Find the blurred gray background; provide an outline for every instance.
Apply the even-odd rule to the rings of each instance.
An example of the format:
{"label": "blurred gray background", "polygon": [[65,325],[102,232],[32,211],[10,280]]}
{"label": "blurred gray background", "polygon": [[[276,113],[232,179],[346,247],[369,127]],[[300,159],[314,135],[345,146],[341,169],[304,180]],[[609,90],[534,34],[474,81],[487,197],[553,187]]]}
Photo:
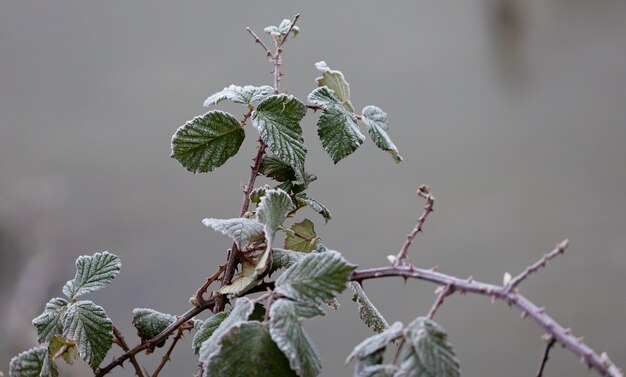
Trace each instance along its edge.
{"label": "blurred gray background", "polygon": [[[264,27],[301,12],[301,34],[286,46],[283,89],[303,99],[315,85],[315,61],[324,60],[347,75],[356,108],[375,103],[389,114],[391,135],[406,160],[400,166],[368,141],[354,154],[334,167],[315,134],[316,115],[308,115],[303,124],[309,151],[306,166],[320,177],[311,187],[311,195],[328,205],[335,217],[328,225],[308,211],[325,243],[362,267],[385,265],[387,255],[397,252],[422,209],[414,190],[421,184],[433,186],[437,208],[409,253],[419,267],[437,266],[444,272],[500,284],[504,272],[518,273],[567,236],[573,241],[569,251],[520,287],[522,292],[599,351],[605,351],[622,367],[626,366],[626,70],[626,2],[619,0],[509,0],[361,2],[316,1],[228,2],[194,1],[4,1],[0,1],[0,287],[0,370],[7,371],[10,357],[37,343],[31,321],[74,273],[73,261],[78,255],[108,250],[123,258],[122,272],[110,288],[88,296],[105,308],[131,344],[137,343],[130,321],[133,307],[148,307],[175,314],[187,310],[189,296],[224,259],[229,240],[200,224],[203,217],[233,217],[239,212],[241,187],[256,146],[252,127],[238,156],[213,173],[194,176],[169,157],[170,136],[184,122],[207,111],[200,106],[207,96],[230,84],[271,84],[270,66],[244,29],[248,25],[261,34]],[[539,328],[502,303],[490,304],[487,298],[454,295],[435,318],[449,330],[465,376],[534,376],[544,346]],[[348,295],[342,296],[340,310],[306,324],[323,357],[324,376],[350,376],[352,369],[342,364],[352,347],[371,333],[358,319]],[[435,287],[425,282],[391,279],[366,283],[366,289],[389,320],[406,322],[429,311]],[[547,368],[546,376],[592,376],[572,354],[556,347]],[[197,368],[187,335],[162,375],[190,376]],[[80,364],[63,375],[89,375]],[[158,357],[139,358],[152,371]],[[113,375],[131,376],[130,366]],[[222,106],[240,116],[241,108]]]}

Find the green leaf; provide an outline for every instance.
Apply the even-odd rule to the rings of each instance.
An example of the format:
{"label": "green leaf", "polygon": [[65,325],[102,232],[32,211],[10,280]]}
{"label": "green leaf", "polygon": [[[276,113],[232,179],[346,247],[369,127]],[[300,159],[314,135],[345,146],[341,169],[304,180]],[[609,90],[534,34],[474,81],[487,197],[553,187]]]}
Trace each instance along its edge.
{"label": "green leaf", "polygon": [[353,377],[364,377],[369,375],[368,369],[378,367],[383,361],[385,349],[384,348],[366,357],[358,359],[355,364],[355,369]]}
{"label": "green leaf", "polygon": [[[54,336],[50,341],[48,348],[48,355],[56,356],[58,352],[60,352],[62,348],[66,347],[64,351],[60,356],[65,360],[65,362],[71,365],[78,355],[78,352],[73,341],[64,339],[62,336]],[[50,357],[51,365],[53,361],[51,357]],[[49,370],[45,372],[50,373]]]}
{"label": "green leaf", "polygon": [[261,256],[257,259],[256,264],[252,264],[246,261],[244,261],[241,274],[229,284],[222,287],[217,292],[224,295],[238,296],[242,295],[260,283],[268,271],[271,254],[271,248],[268,246]]}
{"label": "green leaf", "polygon": [[108,285],[119,273],[121,266],[121,262],[120,258],[106,251],[102,253],[96,253],[92,256],[80,256],[76,261],[76,267],[77,271],[74,279],[67,282],[63,288],[63,293],[72,300],[81,295],[98,290]]}
{"label": "green leaf", "polygon": [[73,340],[76,344],[80,357],[87,362],[95,370],[104,358],[111,347],[113,338],[112,329],[112,322],[107,316],[103,308],[90,301],[79,301],[69,306],[69,307],[62,319],[63,331],[63,338]]}
{"label": "green leaf", "polygon": [[376,335],[369,337],[356,346],[346,360],[347,363],[354,358],[363,359],[385,348],[389,343],[402,336],[402,322],[396,322],[386,330]]}
{"label": "green leaf", "polygon": [[229,314],[226,312],[221,312],[212,316],[202,323],[202,325],[197,331],[193,338],[192,345],[195,353],[198,354],[203,342],[207,340],[214,332]]}
{"label": "green leaf", "polygon": [[329,209],[315,199],[309,197],[304,193],[300,193],[296,195],[296,200],[299,205],[307,205],[316,212],[320,214],[325,220],[327,222],[332,219],[332,215]]}
{"label": "green leaf", "polygon": [[237,153],[245,137],[245,133],[237,120],[230,113],[214,110],[202,116],[196,117],[179,128],[173,136],[171,146],[172,150],[171,157],[176,159],[189,171],[193,173],[209,172],[222,165],[231,157]]}
{"label": "green leaf", "polygon": [[253,219],[244,218],[222,219],[207,218],[202,221],[204,225],[232,238],[236,243],[240,250],[243,250],[247,243],[252,242],[264,240],[264,229],[262,224]]}
{"label": "green leaf", "polygon": [[357,377],[394,377],[396,372],[398,371],[398,367],[394,365],[374,365],[370,366],[365,366],[357,375]]}
{"label": "green leaf", "polygon": [[362,111],[362,121],[366,124],[370,136],[379,149],[389,152],[394,160],[398,163],[402,162],[403,158],[399,154],[398,149],[388,136],[387,114],[382,110],[375,106],[365,106]]}
{"label": "green leaf", "polygon": [[290,266],[294,263],[301,259],[305,254],[298,252],[277,248],[273,248],[271,257],[272,257],[271,271],[273,272],[282,268],[286,268]]}
{"label": "green leaf", "polygon": [[[138,333],[138,335],[143,341],[151,339],[159,334],[169,326],[176,321],[176,316],[160,312],[147,308],[135,308],[133,311],[133,318],[132,322]],[[156,346],[161,348],[167,340],[165,339]]]}
{"label": "green leaf", "polygon": [[318,121],[318,135],[326,152],[330,155],[334,162],[338,162],[358,149],[365,139],[358,126],[356,117],[341,104],[339,100],[329,88],[325,87],[321,87],[314,90],[308,97],[308,101],[323,108],[323,112]]}
{"label": "green leaf", "polygon": [[[9,377],[39,377],[44,365],[49,362],[48,351],[46,346],[39,346],[23,352],[12,358],[9,365]],[[58,373],[53,363],[52,368],[49,368],[52,375],[57,377]]]}
{"label": "green leaf", "polygon": [[353,292],[352,300],[357,303],[360,318],[368,327],[373,329],[377,333],[381,333],[389,328],[389,324],[373,303],[369,299],[360,284],[356,282],[350,282],[349,285]]}
{"label": "green leaf", "polygon": [[[407,376],[415,376],[422,375],[430,377],[456,377],[460,376],[460,369],[459,362],[452,347],[447,339],[447,333],[441,326],[425,317],[419,317],[409,324],[404,331],[404,335],[407,340],[408,349],[403,356],[401,366],[403,370],[407,371]],[[416,373],[423,370],[424,374]]]}
{"label": "green leaf", "polygon": [[285,249],[308,253],[314,250],[316,244],[319,239],[314,230],[314,224],[309,219],[305,219],[301,222],[295,223],[286,231],[285,246],[284,244]]}
{"label": "green leaf", "polygon": [[271,307],[270,318],[271,318],[269,331],[272,339],[289,360],[291,368],[301,377],[316,377],[321,371],[321,362],[319,354],[308,335],[304,330],[299,321],[297,311],[297,304],[288,300],[281,299],[275,302]]}
{"label": "green leaf", "polygon": [[275,180],[279,182],[293,181],[296,180],[296,173],[292,167],[292,166],[275,157],[265,156],[261,162],[259,169],[259,173],[267,177]]}
{"label": "green leaf", "polygon": [[243,87],[235,85],[230,85],[221,91],[210,96],[204,102],[204,106],[207,107],[215,105],[224,100],[229,100],[233,102],[250,106],[254,103],[268,97],[274,93],[274,89],[269,86],[265,86],[257,87],[248,85]]}
{"label": "green leaf", "polygon": [[275,291],[298,301],[310,301],[318,303],[324,300],[330,299],[340,293],[346,288],[346,284],[351,272],[357,267],[347,262],[337,251],[328,251],[323,253],[312,253],[305,256],[286,270],[278,279],[275,286]]}
{"label": "green leaf", "polygon": [[[264,29],[264,32],[270,34],[273,38],[276,45],[278,45],[284,37],[289,31],[291,24],[291,20],[285,19],[277,26],[269,26]],[[293,26],[291,29],[292,38],[295,38],[299,32],[299,28],[297,26]]]}
{"label": "green leaf", "polygon": [[267,240],[268,249],[270,249],[275,233],[283,223],[289,211],[291,211],[294,207],[291,199],[285,191],[278,189],[271,189],[266,191],[259,204],[256,212],[258,221],[264,225],[265,236]]}
{"label": "green leaf", "polygon": [[241,322],[229,328],[227,332],[221,337],[218,348],[204,364],[204,377],[215,376],[237,376],[256,377],[297,376],[291,369],[288,360],[273,341],[266,326],[256,321],[251,322]]}
{"label": "green leaf", "polygon": [[250,194],[250,201],[256,205],[258,206],[262,197],[265,195],[266,190],[268,190],[271,188],[267,185],[264,185],[266,186],[259,187],[253,190]]}
{"label": "green leaf", "polygon": [[302,130],[299,123],[306,113],[306,107],[299,100],[292,96],[282,94],[271,96],[263,100],[252,114],[252,124],[258,131],[262,139],[266,143],[273,154],[281,160],[289,164],[296,170],[303,170],[307,148],[304,144],[304,139],[302,135]]}
{"label": "green leaf", "polygon": [[32,322],[37,328],[38,338],[39,343],[49,342],[53,336],[58,334],[62,330],[60,326],[60,319],[65,309],[67,308],[68,302],[61,298],[52,298],[46,305],[43,313],[34,319]]}
{"label": "green leaf", "polygon": [[220,340],[229,329],[237,324],[248,320],[249,316],[253,313],[254,305],[252,301],[246,298],[239,298],[235,303],[233,308],[226,318],[221,321],[221,322],[209,337],[201,345],[199,353],[199,361],[202,363],[206,363],[211,355],[217,351]]}
{"label": "green leaf", "polygon": [[316,62],[315,64],[316,69],[322,72],[323,76],[316,79],[318,86],[325,86],[334,92],[336,96],[349,112],[354,112],[354,108],[350,102],[350,87],[341,71],[330,69],[324,61]]}

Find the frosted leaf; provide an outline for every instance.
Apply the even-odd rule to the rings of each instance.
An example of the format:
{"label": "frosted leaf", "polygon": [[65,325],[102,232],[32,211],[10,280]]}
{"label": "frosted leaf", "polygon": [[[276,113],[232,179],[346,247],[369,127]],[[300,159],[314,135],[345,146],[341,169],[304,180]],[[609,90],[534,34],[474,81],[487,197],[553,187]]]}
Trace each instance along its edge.
{"label": "frosted leaf", "polygon": [[63,337],[75,341],[80,357],[87,362],[95,370],[104,358],[111,347],[113,338],[112,329],[112,322],[107,316],[103,308],[90,301],[79,301],[69,307],[62,319],[63,327]]}
{"label": "frosted leaf", "polygon": [[367,126],[370,137],[377,147],[384,151],[386,151],[390,153],[392,157],[397,163],[402,162],[402,158],[399,154],[398,149],[388,136],[387,114],[379,108],[375,106],[365,106],[362,111],[362,120]]}
{"label": "frosted leaf", "polygon": [[[169,326],[176,321],[176,316],[169,314],[160,312],[147,308],[135,308],[133,311],[133,318],[132,322],[137,331],[140,338],[144,341],[151,339],[159,334]],[[163,341],[156,345],[156,347],[161,347],[165,344],[166,340],[165,338]]]}
{"label": "frosted leaf", "polygon": [[389,328],[389,324],[373,303],[372,303],[359,283],[350,281],[349,286],[353,292],[352,300],[357,303],[360,318],[368,327],[372,328],[375,332],[380,333]]}
{"label": "frosted leaf", "polygon": [[39,343],[49,342],[53,336],[58,334],[61,330],[60,323],[60,319],[68,305],[67,301],[61,298],[52,298],[46,305],[43,313],[34,319],[32,322],[37,328],[38,338]]}
{"label": "frosted leaf", "polygon": [[221,91],[210,96],[204,101],[204,106],[207,107],[215,105],[224,100],[229,100],[233,102],[250,106],[254,103],[262,100],[274,94],[274,89],[269,86],[265,86],[257,87],[248,85],[243,87],[235,85],[230,85]]}
{"label": "frosted leaf", "polygon": [[354,109],[350,101],[350,89],[349,85],[341,71],[330,69],[324,60],[319,62],[315,63],[315,68],[322,72],[323,76],[316,79],[318,86],[325,86],[332,90],[343,106],[350,112],[354,112]]}
{"label": "frosted leaf", "polygon": [[108,285],[119,273],[121,266],[121,262],[120,258],[106,251],[102,253],[96,253],[92,256],[80,256],[76,261],[76,275],[74,279],[67,282],[63,288],[63,292],[68,298],[73,299],[81,295],[98,290]]}
{"label": "frosted leaf", "polygon": [[222,219],[207,218],[202,221],[204,225],[232,238],[236,243],[239,249],[242,250],[248,242],[262,241],[264,237],[264,232],[263,225],[253,219],[244,218]]}

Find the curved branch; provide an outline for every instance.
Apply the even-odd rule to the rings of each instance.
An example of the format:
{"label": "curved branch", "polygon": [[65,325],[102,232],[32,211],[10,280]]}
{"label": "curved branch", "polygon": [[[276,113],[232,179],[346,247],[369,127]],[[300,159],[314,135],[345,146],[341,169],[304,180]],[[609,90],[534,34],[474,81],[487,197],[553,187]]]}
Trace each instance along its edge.
{"label": "curved branch", "polygon": [[[522,295],[510,289],[506,286],[500,286],[476,281],[471,278],[463,279],[437,272],[431,269],[421,269],[410,266],[393,266],[386,267],[357,270],[352,273],[350,280],[359,282],[370,279],[395,276],[407,278],[413,278],[430,282],[447,287],[461,293],[471,293],[491,297],[505,302],[521,311],[522,315],[530,317],[551,336],[559,343],[576,355],[591,368],[603,376],[616,377],[623,377],[621,372],[608,358],[605,354],[600,355],[588,346],[579,338],[572,335],[571,330],[565,328],[546,313],[544,308],[539,307]],[[567,239],[556,247],[567,245]]]}

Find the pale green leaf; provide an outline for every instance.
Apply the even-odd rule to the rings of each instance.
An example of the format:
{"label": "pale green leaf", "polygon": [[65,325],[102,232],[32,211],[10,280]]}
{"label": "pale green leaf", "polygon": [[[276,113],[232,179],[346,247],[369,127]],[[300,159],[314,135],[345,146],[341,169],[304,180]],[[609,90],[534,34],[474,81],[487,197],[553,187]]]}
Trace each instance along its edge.
{"label": "pale green leaf", "polygon": [[399,154],[398,149],[388,136],[387,114],[382,110],[375,106],[365,106],[362,111],[362,120],[366,125],[370,136],[373,141],[381,150],[389,152],[394,160],[398,163],[404,159]]}
{"label": "pale green leaf", "polygon": [[[50,362],[49,359],[47,347],[43,346],[39,346],[23,352],[12,358],[9,365],[9,377],[39,377],[42,370],[45,364]],[[48,365],[48,369],[52,376],[57,376],[56,366],[52,365],[53,366]]]}
{"label": "pale green leaf", "polygon": [[202,116],[196,117],[179,128],[172,137],[171,147],[172,151],[171,156],[176,159],[189,171],[194,173],[209,172],[222,165],[231,157],[237,153],[245,137],[245,133],[236,118],[229,113],[214,110]]}
{"label": "pale green leaf", "polygon": [[296,180],[296,173],[292,166],[277,158],[269,156],[265,156],[261,162],[259,169],[259,173],[267,177],[275,180],[279,182],[292,181]]}
{"label": "pale green leaf", "polygon": [[299,205],[307,205],[316,212],[320,214],[325,220],[327,222],[332,219],[332,215],[328,208],[315,199],[309,197],[304,193],[300,193],[296,195],[296,200]]}
{"label": "pale green leaf", "polygon": [[367,326],[371,328],[377,333],[381,333],[389,328],[389,324],[373,303],[372,303],[359,283],[355,282],[350,282],[349,285],[353,292],[352,300],[357,303],[360,318]]}
{"label": "pale green leaf", "polygon": [[254,305],[252,301],[246,298],[239,298],[235,303],[233,309],[206,340],[201,344],[199,355],[199,361],[202,363],[206,363],[209,359],[210,356],[218,350],[218,345],[221,339],[228,330],[235,325],[241,322],[247,321],[250,315],[253,313]]}
{"label": "pale green leaf", "polygon": [[285,191],[278,189],[266,190],[265,194],[261,199],[256,212],[258,221],[264,225],[265,236],[267,240],[268,250],[271,246],[275,233],[283,223],[287,215],[294,207],[291,198]]}
{"label": "pale green leaf", "polygon": [[354,108],[350,102],[350,87],[341,71],[330,69],[324,60],[314,64],[316,69],[322,72],[323,76],[316,79],[318,86],[325,86],[332,90],[341,103],[344,105],[349,112],[354,112]]}
{"label": "pale green leaf", "polygon": [[277,301],[271,306],[270,317],[270,327],[269,331],[274,342],[289,360],[291,368],[301,377],[316,377],[321,371],[321,362],[319,354],[308,335],[302,327],[297,315],[297,303],[287,300],[282,299]]}
{"label": "pale green leaf", "polygon": [[314,90],[308,97],[308,101],[322,107],[323,111],[317,123],[318,129],[318,135],[326,152],[330,155],[334,162],[338,162],[358,149],[365,139],[358,126],[356,117],[341,104],[332,91],[325,87],[321,87]]}
{"label": "pale green leaf", "polygon": [[60,319],[65,309],[67,308],[68,302],[61,298],[52,298],[46,305],[43,313],[31,321],[37,328],[38,338],[38,342],[42,343],[50,341],[53,336],[59,334],[62,330],[60,326]]}
{"label": "pale green leaf", "polygon": [[54,354],[51,350],[50,345],[46,351],[41,370],[38,377],[58,377],[59,374],[56,363],[53,359]]}
{"label": "pale green leaf", "polygon": [[113,338],[112,327],[112,322],[107,316],[103,308],[90,301],[79,301],[69,306],[62,319],[63,333],[63,337],[75,341],[80,357],[87,362],[95,370],[104,358],[106,354],[111,347]]}
{"label": "pale green leaf", "polygon": [[281,94],[271,96],[263,100],[252,114],[252,124],[258,131],[261,137],[275,156],[292,166],[296,171],[303,170],[307,148],[304,144],[304,140],[299,123],[306,113],[306,107],[299,100],[292,96]]}
{"label": "pale green leaf", "polygon": [[357,375],[357,377],[393,377],[398,370],[398,367],[394,365],[373,365],[371,366],[367,366],[362,369]]}
{"label": "pale green leaf", "polygon": [[[137,331],[139,337],[144,341],[151,339],[159,334],[169,326],[176,321],[176,316],[169,314],[163,313],[147,308],[135,308],[133,311],[133,318],[132,322]],[[161,347],[165,344],[166,340],[166,339],[155,346]]]}
{"label": "pale green leaf", "polygon": [[274,89],[269,86],[265,86],[257,87],[248,85],[243,87],[235,85],[230,85],[221,91],[210,96],[204,102],[204,106],[207,107],[215,105],[224,100],[229,100],[233,102],[250,106],[254,103],[268,97],[274,93]]}
{"label": "pale green leaf", "polygon": [[[54,336],[50,341],[48,348],[48,355],[55,356],[64,348],[64,352],[60,355],[64,360],[67,363],[71,365],[78,355],[78,351],[73,341],[64,339],[62,336]],[[49,370],[45,372],[50,373]]]}
{"label": "pale green leaf", "polygon": [[271,268],[272,272],[278,270],[282,268],[286,268],[290,266],[294,263],[301,259],[305,254],[295,251],[277,248],[273,248],[271,258],[272,256],[272,264]]}
{"label": "pale green leaf", "polygon": [[224,320],[228,316],[228,312],[220,312],[213,315],[203,322],[201,326],[197,331],[193,338],[192,345],[195,353],[198,354],[202,345],[202,343],[208,339]]}
{"label": "pale green leaf", "polygon": [[223,376],[270,377],[280,377],[298,376],[291,369],[287,359],[272,339],[266,325],[256,321],[250,322],[240,322],[229,328],[220,339],[217,349],[204,364],[204,377]]}
{"label": "pale green leaf", "polygon": [[373,368],[379,367],[383,361],[385,349],[383,348],[363,358],[360,358],[356,360],[354,373],[352,377],[364,377],[370,375],[368,369]]}
{"label": "pale green leaf", "polygon": [[304,301],[319,302],[330,299],[340,293],[345,289],[350,273],[357,267],[347,262],[337,251],[328,251],[323,253],[312,253],[308,254],[295,263],[285,271],[283,273],[276,282],[275,291],[298,301]]}
{"label": "pale green leaf", "polygon": [[262,186],[255,189],[250,193],[250,201],[256,205],[258,206],[262,197],[265,195],[266,190],[268,190],[271,188],[267,185]]}
{"label": "pale green leaf", "polygon": [[204,225],[232,238],[236,243],[240,250],[243,250],[247,243],[252,242],[264,240],[264,229],[262,224],[253,219],[244,218],[222,219],[207,218],[202,221]]}
{"label": "pale green leaf", "polygon": [[63,288],[63,293],[72,300],[81,295],[95,291],[100,289],[111,283],[111,282],[119,273],[121,266],[121,262],[120,258],[106,251],[102,253],[96,253],[92,256],[80,256],[76,261],[76,274],[74,279],[67,282]]}
{"label": "pale green leaf", "polygon": [[222,287],[217,292],[224,295],[238,296],[242,295],[260,283],[268,271],[271,254],[271,248],[268,246],[258,259],[256,260],[256,264],[251,264],[247,262],[243,262],[242,273],[229,284]]}
{"label": "pale green leaf", "polygon": [[314,230],[314,224],[309,219],[305,219],[301,222],[295,223],[286,231],[285,243],[284,247],[287,249],[307,253],[315,250],[315,245],[319,239]]}
{"label": "pale green leaf", "polygon": [[[278,26],[269,26],[264,28],[264,32],[270,34],[273,38],[276,45],[278,45],[284,37],[289,31],[292,21],[288,19],[284,19]],[[294,39],[299,32],[299,28],[296,26],[291,27],[291,35]]]}
{"label": "pale green leaf", "polygon": [[451,345],[447,339],[447,333],[442,327],[433,321],[425,317],[419,317],[409,324],[404,331],[404,335],[407,340],[407,345],[409,349],[403,356],[402,369],[405,370],[410,366],[414,370],[419,371],[424,370],[424,374],[417,374],[409,372],[406,376],[415,376],[422,375],[430,377],[456,377],[460,376],[460,369],[459,362]]}
{"label": "pale green leaf", "polygon": [[358,359],[363,359],[385,348],[389,343],[402,336],[402,322],[396,322],[384,331],[368,338],[363,341],[353,349],[352,353],[347,357],[346,364],[355,357]]}

